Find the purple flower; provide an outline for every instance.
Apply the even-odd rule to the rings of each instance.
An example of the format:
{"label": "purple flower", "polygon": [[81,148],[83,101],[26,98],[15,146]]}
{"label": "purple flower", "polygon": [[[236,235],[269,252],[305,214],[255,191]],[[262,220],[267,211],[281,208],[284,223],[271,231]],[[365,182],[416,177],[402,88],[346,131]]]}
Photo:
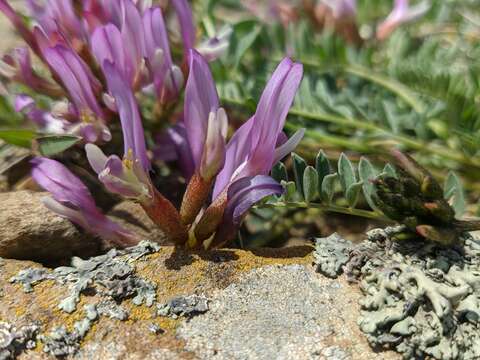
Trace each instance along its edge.
{"label": "purple flower", "polygon": [[213,37],[208,39],[203,42],[197,47],[197,51],[209,62],[219,58],[227,51],[230,44],[230,38],[234,30],[229,26],[227,26],[220,30],[218,34]]}
{"label": "purple flower", "polygon": [[143,16],[143,28],[145,39],[145,55],[147,59],[150,70],[152,74],[154,86],[159,100],[163,103],[177,96],[183,85],[184,80],[182,72],[179,67],[173,64],[169,46],[167,32],[162,13],[161,8],[151,8],[146,10]]}
{"label": "purple flower", "polygon": [[235,235],[235,232],[240,225],[248,210],[258,202],[266,197],[283,193],[283,187],[269,176],[261,175],[250,177],[246,177],[242,178],[231,185],[228,190],[228,203],[223,216],[223,221],[216,234],[213,240],[215,247],[221,246]]}
{"label": "purple flower", "polygon": [[87,66],[73,50],[62,45],[58,45],[54,47],[45,48],[43,51],[46,60],[52,70],[61,81],[67,91],[68,95],[74,106],[74,115],[82,127],[88,129],[86,136],[89,139],[108,141],[111,139],[110,133],[104,122],[105,114],[97,100],[96,96],[101,89],[101,85],[91,72]]}
{"label": "purple flower", "polygon": [[41,57],[41,52],[38,46],[37,41],[34,35],[30,29],[26,26],[22,18],[9,4],[6,0],[0,0],[0,11],[4,13],[4,14],[10,21],[21,36],[25,41],[32,49],[35,53]]}
{"label": "purple flower", "polygon": [[0,74],[10,79],[21,83],[40,93],[52,96],[53,97],[57,97],[63,94],[62,89],[55,84],[40,76],[33,70],[29,50],[25,47],[20,47],[15,49],[9,54],[4,56],[2,61],[0,59]]}
{"label": "purple flower", "polygon": [[140,64],[134,57],[134,53],[127,50],[132,46],[125,46],[125,41],[119,29],[113,23],[98,27],[91,36],[91,44],[92,52],[98,63],[102,66],[107,61],[115,64],[117,68],[125,79],[133,85],[137,76],[139,70]]}
{"label": "purple flower", "polygon": [[104,67],[109,90],[115,102],[115,105],[118,110],[121,122],[124,141],[124,156],[123,161],[118,156],[114,155],[107,158],[99,148],[92,144],[87,144],[86,147],[87,156],[91,166],[97,173],[100,179],[109,190],[127,197],[132,198],[147,200],[152,197],[152,186],[149,177],[147,173],[150,168],[150,163],[147,155],[144,134],[139,111],[134,95],[129,85],[112,63],[105,62]]}
{"label": "purple flower", "polygon": [[185,53],[187,53],[190,49],[194,48],[196,39],[195,24],[194,26],[192,11],[189,5],[187,0],[172,0],[173,5],[179,21],[180,27]]}
{"label": "purple flower", "polygon": [[190,50],[189,57],[189,75],[186,86],[184,112],[184,122],[187,136],[196,170],[203,179],[212,179],[224,165],[225,157],[225,140],[228,127],[228,120],[224,109],[219,106],[219,101],[214,81],[207,62],[196,50]]}
{"label": "purple flower", "polygon": [[395,0],[394,6],[391,12],[385,20],[378,26],[377,31],[377,37],[379,40],[383,40],[387,38],[394,30],[403,24],[413,21],[421,17],[427,13],[430,8],[430,4],[429,1],[423,1],[414,6],[410,7],[408,0]]}
{"label": "purple flower", "polygon": [[174,126],[167,129],[166,132],[157,137],[154,152],[154,158],[165,161],[177,161],[180,170],[185,178],[188,180],[192,177],[195,171],[195,166],[188,141],[185,126],[183,119]]}
{"label": "purple flower", "polygon": [[292,151],[301,140],[304,131],[300,130],[288,140],[282,130],[288,113],[300,83],[303,73],[302,65],[285,58],[279,65],[271,77],[261,97],[255,115],[237,130],[227,145],[225,163],[223,168],[216,178],[213,193],[213,200],[197,223],[194,233],[196,241],[202,242],[211,238],[215,233],[212,246],[218,246],[229,240],[232,234],[238,226],[247,209],[264,197],[282,192],[282,187],[267,175],[271,170],[274,164]]}
{"label": "purple flower", "polygon": [[118,245],[124,246],[137,244],[138,240],[132,234],[106,217],[96,206],[91,194],[84,184],[64,166],[57,161],[40,157],[38,157],[32,160],[33,167],[32,172],[32,176],[37,183],[51,194],[53,198],[45,198],[43,201],[46,207],[63,217],[68,219],[73,222],[82,227],[87,231],[104,239],[112,242]]}
{"label": "purple flower", "polygon": [[27,4],[29,8],[30,12],[33,17],[39,24],[44,33],[48,36],[50,36],[56,33],[61,33],[72,42],[74,41],[85,42],[86,40],[86,34],[80,20],[75,12],[73,4],[71,0],[45,0],[40,3],[36,0],[27,0]]}
{"label": "purple flower", "polygon": [[303,130],[299,130],[293,137],[277,148],[278,137],[283,137],[282,130],[290,107],[293,101],[303,74],[303,68],[301,64],[293,63],[290,59],[286,58],[279,64],[267,85],[261,97],[255,115],[237,130],[227,146],[225,165],[217,177],[213,195],[215,199],[221,193],[233,182],[241,178],[268,174],[275,163],[292,151],[303,137]]}
{"label": "purple flower", "polygon": [[337,19],[354,18],[356,15],[356,0],[322,0],[323,3],[330,8],[334,17]]}

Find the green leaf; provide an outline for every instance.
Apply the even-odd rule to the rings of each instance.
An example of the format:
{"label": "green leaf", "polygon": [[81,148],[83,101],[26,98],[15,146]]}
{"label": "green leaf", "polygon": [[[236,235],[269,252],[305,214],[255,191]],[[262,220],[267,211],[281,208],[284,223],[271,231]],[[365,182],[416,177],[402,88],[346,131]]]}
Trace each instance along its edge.
{"label": "green leaf", "polygon": [[329,204],[331,203],[335,192],[335,182],[338,177],[338,173],[333,173],[335,174],[330,174],[326,176],[323,180],[321,187],[321,197],[323,201]]}
{"label": "green leaf", "polygon": [[272,167],[271,175],[273,179],[280,183],[283,179],[283,181],[288,181],[288,175],[287,170],[285,166],[282,162],[277,162],[279,163],[275,164],[273,168]]}
{"label": "green leaf", "polygon": [[17,146],[27,148],[31,148],[32,142],[36,135],[36,133],[34,130],[22,129],[0,129],[0,139],[5,141],[6,143]]}
{"label": "green leaf", "polygon": [[8,98],[5,96],[0,96],[0,123],[4,124],[8,126],[15,126],[21,123],[22,115],[14,110],[11,105]]}
{"label": "green leaf", "polygon": [[345,194],[352,184],[356,183],[356,179],[355,172],[354,168],[351,162],[343,152],[339,158],[338,165],[338,172],[343,191]]}
{"label": "green leaf", "polygon": [[360,181],[363,181],[363,190],[365,198],[367,202],[372,209],[377,210],[374,202],[372,199],[372,195],[374,194],[375,190],[374,184],[371,182],[377,177],[377,172],[369,160],[365,157],[361,157],[358,168]]}
{"label": "green leaf", "polygon": [[233,58],[234,67],[237,68],[244,55],[247,51],[254,43],[258,37],[261,31],[262,27],[256,21],[252,20],[244,20],[246,21],[241,21],[233,25],[233,29],[229,47],[229,51]]}
{"label": "green leaf", "polygon": [[315,161],[315,165],[318,176],[319,190],[318,188],[320,194],[321,191],[321,185],[325,176],[329,175],[331,172],[331,166],[329,161],[325,153],[321,150],[317,155]]}
{"label": "green leaf", "polygon": [[349,73],[368,80],[378,84],[382,86],[396,94],[404,100],[408,104],[418,113],[423,113],[425,106],[419,99],[419,97],[413,91],[403,84],[395,80],[377,73],[372,72],[372,70],[367,68],[362,67],[358,65],[353,65],[345,68],[345,71]]}
{"label": "green leaf", "polygon": [[307,166],[307,164],[303,158],[298,155],[292,152],[293,169],[295,182],[298,190],[302,195],[303,193],[303,178],[304,172]]}
{"label": "green leaf", "polygon": [[317,194],[317,190],[319,186],[318,184],[319,180],[317,172],[313,166],[309,166],[304,170],[303,181],[304,197],[306,202],[308,203],[315,198]]}
{"label": "green leaf", "polygon": [[293,201],[295,201],[295,197],[297,190],[295,183],[296,182],[288,181],[282,181],[281,184],[284,188],[285,189],[284,196],[286,202]]}
{"label": "green leaf", "polygon": [[363,181],[359,181],[350,185],[346,192],[346,199],[350,207],[355,207],[356,204],[358,200],[360,192],[362,189],[363,185]]}
{"label": "green leaf", "polygon": [[450,171],[445,181],[444,190],[444,198],[448,201],[455,211],[456,216],[462,216],[465,211],[466,207],[466,203],[464,191],[463,187],[459,178],[454,172]]}
{"label": "green leaf", "polygon": [[55,155],[64,151],[78,143],[81,139],[80,137],[68,135],[49,135],[47,136],[38,137],[34,140],[37,146],[40,153],[44,156],[50,156]]}
{"label": "green leaf", "polygon": [[387,163],[384,168],[382,172],[383,173],[387,174],[387,175],[392,177],[397,178],[397,175],[395,169],[391,164]]}

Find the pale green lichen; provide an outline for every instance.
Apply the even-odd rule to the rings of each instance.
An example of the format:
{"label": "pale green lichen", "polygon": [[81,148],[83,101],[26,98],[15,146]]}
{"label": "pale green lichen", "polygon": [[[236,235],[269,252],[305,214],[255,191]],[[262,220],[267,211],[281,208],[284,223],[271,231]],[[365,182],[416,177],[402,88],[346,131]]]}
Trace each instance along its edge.
{"label": "pale green lichen", "polygon": [[[389,241],[393,234],[400,232],[402,228],[389,228],[385,230],[376,230],[368,233],[368,239],[363,243],[345,248],[345,241],[341,241],[336,245],[330,241],[326,243],[330,249],[327,253],[333,256],[340,255],[338,260],[327,260],[327,266],[338,261],[342,263],[340,271],[344,271],[349,278],[358,280],[365,297],[360,301],[361,313],[358,323],[372,345],[377,347],[394,348],[406,358],[465,359],[480,359],[480,243],[467,234],[462,235],[465,246],[446,248],[436,244],[412,240],[397,242]],[[323,256],[316,256],[317,261],[322,261],[325,253],[324,246],[317,246],[317,251],[322,248]],[[317,264],[317,269],[322,269],[322,265]],[[317,243],[324,240],[318,238]]]}
{"label": "pale green lichen", "polygon": [[[43,351],[53,356],[59,357],[72,355],[78,351],[80,344],[99,317],[104,316],[120,320],[128,320],[129,313],[119,304],[123,299],[131,298],[134,305],[143,305],[150,306],[154,305],[156,298],[156,284],[137,275],[133,263],[146,255],[159,251],[159,247],[156,243],[142,242],[138,245],[124,250],[117,250],[113,249],[106,254],[85,260],[76,257],[72,258],[71,266],[57,268],[52,271],[41,268],[29,268],[23,270],[9,280],[13,283],[18,283],[22,285],[25,292],[31,292],[36,284],[46,280],[52,280],[62,285],[69,285],[69,295],[58,303],[58,308],[68,313],[72,313],[76,311],[82,293],[89,289],[100,296],[100,302],[84,305],[84,316],[73,324],[73,328],[69,331],[66,326],[56,327],[47,334],[42,334],[37,337],[43,344]],[[3,350],[0,343],[0,355]]]}
{"label": "pale green lichen", "polygon": [[191,295],[189,296],[182,296],[176,297],[172,299],[165,304],[161,305],[157,305],[157,315],[162,316],[168,316],[174,318],[176,318],[180,316],[185,317],[192,317],[199,314],[204,313],[209,310],[208,304],[208,300],[205,296]]}
{"label": "pale green lichen", "polygon": [[0,360],[13,359],[18,355],[25,350],[32,349],[36,347],[35,339],[39,330],[39,326],[35,325],[24,326],[18,329],[15,326],[5,322],[0,322]]}

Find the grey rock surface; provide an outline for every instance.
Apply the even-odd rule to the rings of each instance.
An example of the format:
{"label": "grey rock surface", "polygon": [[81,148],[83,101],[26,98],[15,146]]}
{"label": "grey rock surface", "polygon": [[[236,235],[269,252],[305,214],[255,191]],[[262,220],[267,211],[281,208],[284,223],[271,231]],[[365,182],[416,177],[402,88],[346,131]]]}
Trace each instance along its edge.
{"label": "grey rock surface", "polygon": [[74,255],[81,256],[90,256],[98,252],[101,247],[100,241],[79,230],[69,221],[58,216],[46,208],[41,201],[42,197],[46,196],[46,193],[38,193],[27,191],[16,191],[12,192],[0,193],[0,202],[4,211],[0,211],[0,257],[40,261],[45,262],[68,258]]}
{"label": "grey rock surface", "polygon": [[186,342],[186,349],[193,352],[201,359],[256,359],[260,360],[305,359],[396,359],[397,355],[390,353],[374,354],[360,334],[356,324],[358,295],[345,282],[327,279],[314,273],[313,268],[300,265],[269,266],[253,270],[223,290],[218,291],[211,299],[208,312],[183,323],[176,333]]}

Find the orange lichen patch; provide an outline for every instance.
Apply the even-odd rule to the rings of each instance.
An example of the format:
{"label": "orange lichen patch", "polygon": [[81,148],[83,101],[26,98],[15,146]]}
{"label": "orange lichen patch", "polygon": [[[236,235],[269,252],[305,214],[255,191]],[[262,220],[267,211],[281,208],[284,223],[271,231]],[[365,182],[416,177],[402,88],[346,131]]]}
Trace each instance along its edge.
{"label": "orange lichen patch", "polygon": [[147,257],[147,261],[137,262],[136,267],[138,276],[153,281],[157,284],[157,301],[161,303],[167,301],[176,296],[209,291],[215,288],[224,288],[236,280],[241,273],[257,268],[269,265],[307,264],[313,261],[311,253],[314,248],[307,246],[280,249],[245,250],[233,249],[225,249],[213,251],[188,251],[181,249],[175,249],[171,247],[162,247],[160,251]]}
{"label": "orange lichen patch", "polygon": [[236,250],[236,254],[240,255],[236,263],[236,270],[242,272],[249,271],[255,268],[271,265],[307,264],[313,262],[312,250],[313,252],[313,247],[306,246],[297,247],[276,249],[258,249],[251,251]]}
{"label": "orange lichen patch", "polygon": [[36,317],[43,323],[49,323],[49,329],[64,325],[68,331],[73,331],[75,322],[82,320],[85,316],[84,306],[91,303],[94,303],[93,298],[82,295],[74,312],[70,314],[60,309],[58,306],[63,299],[70,294],[63,288],[60,290],[53,286],[54,282],[49,280],[41,283],[35,286],[33,294],[39,310]]}
{"label": "orange lichen patch", "polygon": [[129,317],[127,321],[132,323],[136,321],[145,321],[154,319],[156,315],[156,307],[154,306],[149,307],[144,305],[138,306],[134,304],[130,301],[122,303],[122,306],[129,312]]}

